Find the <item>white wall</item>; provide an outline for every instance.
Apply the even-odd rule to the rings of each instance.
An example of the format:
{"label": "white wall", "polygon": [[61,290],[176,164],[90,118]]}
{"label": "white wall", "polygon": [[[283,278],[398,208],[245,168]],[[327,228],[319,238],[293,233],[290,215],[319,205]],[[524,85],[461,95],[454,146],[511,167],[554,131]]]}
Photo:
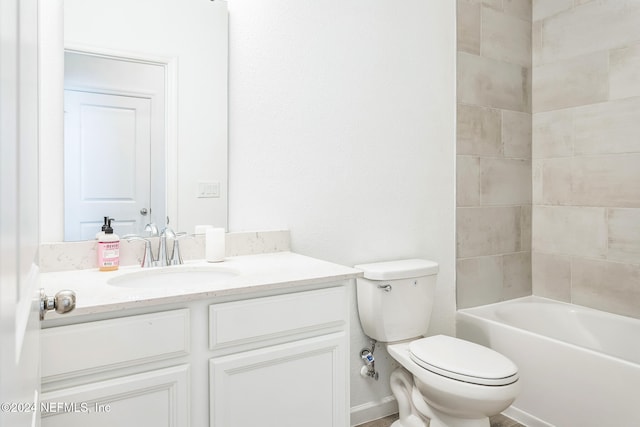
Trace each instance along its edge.
{"label": "white wall", "polygon": [[[290,228],[293,248],[296,252],[347,265],[408,257],[423,257],[437,261],[441,266],[431,333],[454,333],[455,291],[455,2],[412,0],[397,2],[375,0],[325,1],[273,0],[229,0],[230,26],[229,226],[231,231]],[[392,363],[380,346],[375,352],[381,376],[378,382],[360,378],[359,349],[368,342],[360,327],[353,303],[351,408],[371,404],[391,394],[387,385]]]}

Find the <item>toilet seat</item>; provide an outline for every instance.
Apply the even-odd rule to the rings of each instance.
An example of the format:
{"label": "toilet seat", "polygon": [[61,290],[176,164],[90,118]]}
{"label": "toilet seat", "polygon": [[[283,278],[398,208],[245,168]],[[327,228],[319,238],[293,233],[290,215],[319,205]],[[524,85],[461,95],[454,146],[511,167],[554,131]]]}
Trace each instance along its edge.
{"label": "toilet seat", "polygon": [[518,380],[518,374],[516,365],[503,355],[489,348],[473,343],[445,335],[437,335],[412,341],[409,345],[409,353],[411,360],[424,369],[451,379],[479,385],[494,386],[502,386],[512,384]]}

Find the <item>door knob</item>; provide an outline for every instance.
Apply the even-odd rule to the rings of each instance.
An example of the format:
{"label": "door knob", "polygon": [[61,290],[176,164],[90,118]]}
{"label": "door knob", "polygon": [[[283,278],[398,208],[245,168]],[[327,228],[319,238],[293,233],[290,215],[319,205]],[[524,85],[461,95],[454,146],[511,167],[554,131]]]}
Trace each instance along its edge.
{"label": "door knob", "polygon": [[52,297],[47,296],[44,289],[40,289],[40,320],[44,319],[46,312],[53,310],[60,314],[64,314],[73,310],[76,305],[76,295],[74,291],[68,290],[61,290]]}

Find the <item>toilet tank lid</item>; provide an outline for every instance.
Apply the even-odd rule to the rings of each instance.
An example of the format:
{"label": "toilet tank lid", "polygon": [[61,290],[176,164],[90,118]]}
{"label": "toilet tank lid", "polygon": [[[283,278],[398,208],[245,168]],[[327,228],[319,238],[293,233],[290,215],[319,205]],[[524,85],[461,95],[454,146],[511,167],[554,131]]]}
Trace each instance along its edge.
{"label": "toilet tank lid", "polygon": [[408,259],[401,260],[373,263],[356,265],[355,268],[363,271],[365,278],[372,280],[390,280],[412,278],[417,277],[434,275],[438,273],[439,267],[436,262],[422,259]]}

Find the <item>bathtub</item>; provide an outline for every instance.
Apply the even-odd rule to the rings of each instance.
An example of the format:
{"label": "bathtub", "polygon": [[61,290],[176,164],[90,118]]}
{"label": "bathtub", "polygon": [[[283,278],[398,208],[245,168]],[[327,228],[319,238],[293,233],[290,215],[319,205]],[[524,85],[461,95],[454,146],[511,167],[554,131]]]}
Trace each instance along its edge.
{"label": "bathtub", "polygon": [[458,337],[490,347],[510,358],[519,368],[522,392],[505,414],[527,426],[590,427],[614,426],[619,427],[640,427],[640,320],[538,297],[531,296],[484,306],[459,310],[456,317]]}

